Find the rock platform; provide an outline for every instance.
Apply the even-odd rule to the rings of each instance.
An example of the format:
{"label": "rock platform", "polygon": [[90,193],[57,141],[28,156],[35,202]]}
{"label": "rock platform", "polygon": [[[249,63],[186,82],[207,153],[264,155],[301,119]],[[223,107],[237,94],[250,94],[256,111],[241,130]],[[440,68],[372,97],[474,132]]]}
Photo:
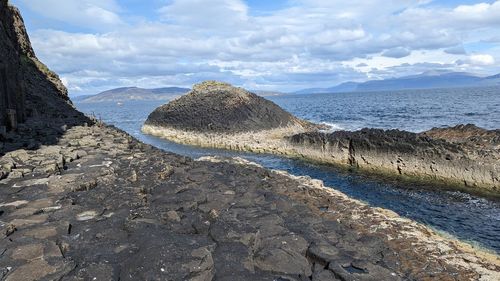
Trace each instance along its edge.
{"label": "rock platform", "polygon": [[241,159],[206,158],[195,160],[164,152],[139,142],[123,132],[110,126],[76,126],[67,130],[56,144],[41,147],[35,150],[13,150],[0,159],[4,176],[0,183],[0,280],[399,280],[498,280],[500,276],[500,258],[456,241],[440,237],[428,228],[383,209],[373,208],[322,185],[320,181],[294,176],[278,171],[270,171]]}

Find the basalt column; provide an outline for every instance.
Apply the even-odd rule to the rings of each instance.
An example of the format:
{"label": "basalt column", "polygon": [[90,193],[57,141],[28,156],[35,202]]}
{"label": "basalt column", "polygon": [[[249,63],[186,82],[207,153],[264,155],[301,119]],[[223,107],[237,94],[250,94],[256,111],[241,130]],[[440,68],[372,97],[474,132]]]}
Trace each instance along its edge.
{"label": "basalt column", "polygon": [[[7,131],[16,129],[18,124],[24,122],[25,116],[25,100],[22,79],[19,79],[18,71],[9,72],[7,66],[4,64],[0,63],[0,134],[3,134]],[[9,75],[14,75],[13,79],[8,79]]]}

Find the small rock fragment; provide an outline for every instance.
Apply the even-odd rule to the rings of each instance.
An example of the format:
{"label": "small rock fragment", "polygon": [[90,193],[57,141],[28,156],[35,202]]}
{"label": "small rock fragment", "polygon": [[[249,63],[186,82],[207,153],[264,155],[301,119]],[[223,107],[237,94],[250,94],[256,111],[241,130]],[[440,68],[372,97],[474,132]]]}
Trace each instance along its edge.
{"label": "small rock fragment", "polygon": [[9,224],[6,229],[5,233],[6,237],[10,236],[11,235],[17,230],[15,225],[11,224]]}
{"label": "small rock fragment", "polygon": [[180,222],[181,218],[180,217],[176,211],[169,211],[166,213],[166,217],[167,221]]}
{"label": "small rock fragment", "polygon": [[80,221],[85,221],[90,220],[96,217],[97,216],[97,212],[93,211],[86,211],[77,215],[77,220]]}

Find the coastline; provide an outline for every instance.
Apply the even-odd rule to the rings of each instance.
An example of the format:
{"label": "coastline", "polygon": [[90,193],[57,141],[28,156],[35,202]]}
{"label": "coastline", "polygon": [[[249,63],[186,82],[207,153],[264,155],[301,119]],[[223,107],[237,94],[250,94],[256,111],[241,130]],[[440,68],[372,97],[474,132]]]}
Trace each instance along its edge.
{"label": "coastline", "polygon": [[[141,142],[122,130],[88,118],[74,108],[59,77],[37,59],[32,48],[19,11],[4,0],[0,0],[0,41],[5,81],[2,93],[11,104],[1,108],[10,118],[0,120],[0,279],[8,281],[55,280],[181,280],[200,281],[223,280],[395,280],[500,280],[500,256],[434,234],[429,228],[384,209],[373,208],[325,186],[319,181],[278,171],[271,171],[240,159],[203,158],[197,160],[167,152]],[[278,152],[285,147],[284,135],[303,133],[307,124],[260,98],[246,95],[242,88],[235,99],[228,99],[237,120],[220,116],[218,109],[210,113],[211,119],[203,118],[186,109],[192,125],[210,130],[219,123],[221,129],[273,127],[278,124],[295,124],[300,126],[275,130],[262,134],[248,133],[246,137],[257,145],[240,148],[233,137],[231,145],[241,149],[272,148]],[[240,105],[248,100],[255,100],[254,106],[242,113]],[[227,84],[214,82],[203,85],[226,89]],[[265,118],[251,118],[256,114]],[[214,137],[214,144],[222,141]]]}
{"label": "coastline", "polygon": [[[488,261],[500,266],[500,256],[491,250],[478,247],[454,237],[450,234],[441,234],[425,225],[403,217],[392,211],[387,209],[376,207],[372,207],[368,204],[364,202],[350,197],[342,192],[330,187],[324,185],[323,181],[306,176],[296,176],[285,171],[272,169],[271,173],[289,178],[299,184],[299,188],[289,189],[282,189],[279,192],[300,201],[304,202],[313,209],[315,213],[321,216],[333,219],[338,221],[347,218],[356,220],[359,225],[364,225],[363,221],[376,221],[383,222],[378,226],[375,224],[371,225],[369,232],[376,232],[382,229],[394,227],[401,236],[397,237],[391,237],[390,239],[399,239],[406,240],[414,237],[423,238],[419,243],[423,246],[433,247],[437,251],[450,247],[455,247],[466,254],[470,254],[481,257]],[[266,169],[260,165],[242,158],[236,157],[231,158],[215,156],[208,156],[195,159],[195,161],[222,162],[239,165],[253,166]],[[340,202],[348,204],[350,208],[342,209],[342,213],[335,210],[339,206],[333,206],[333,202]],[[453,260],[457,257],[447,256],[444,258],[452,258],[449,260]],[[500,278],[500,272],[494,276]],[[367,209],[371,212],[362,212]]]}
{"label": "coastline", "polygon": [[[462,190],[469,192],[498,197],[499,179],[493,175],[500,168],[495,165],[461,157],[455,145],[445,143],[439,140],[435,141],[437,148],[445,152],[434,153],[435,147],[421,149],[417,152],[403,152],[395,151],[382,147],[381,149],[370,147],[370,144],[361,143],[361,148],[354,153],[354,147],[349,138],[343,137],[332,141],[328,140],[304,139],[303,135],[307,135],[309,131],[299,126],[295,126],[255,132],[228,134],[187,131],[163,126],[157,126],[145,124],[142,128],[143,133],[166,139],[178,143],[203,147],[245,151],[256,153],[267,153],[305,160],[311,162],[337,166],[342,168],[355,169],[363,173],[376,176],[395,178],[411,182],[435,183],[440,186]],[[447,152],[455,156],[453,161],[449,161]],[[294,138],[299,138],[295,143],[289,140]]]}
{"label": "coastline", "polygon": [[[54,169],[42,169],[26,173],[21,177],[9,177],[1,182],[3,232],[8,234],[2,240],[6,248],[0,267],[10,267],[6,280],[26,279],[30,276],[53,278],[83,276],[107,279],[127,276],[140,279],[148,277],[196,280],[212,280],[217,276],[230,276],[239,280],[265,279],[269,276],[291,278],[302,276],[337,276],[362,280],[441,279],[453,276],[458,280],[497,280],[500,276],[500,260],[498,256],[455,240],[444,238],[428,228],[385,209],[373,208],[325,186],[320,181],[304,177],[297,177],[281,171],[271,171],[241,159],[202,158],[196,161],[145,145],[124,132],[108,126],[76,126],[65,132],[57,145],[44,146],[39,150],[10,152],[1,159],[12,159],[16,167],[29,166],[32,161],[44,160],[51,168],[54,155],[61,155],[63,162]],[[24,260],[24,249],[44,249],[39,256]],[[109,262],[99,262],[89,253],[95,251]],[[146,261],[159,259],[163,261],[160,266]],[[166,246],[173,255],[162,256]],[[43,263],[45,270],[34,270]],[[140,265],[142,270],[132,270]]]}

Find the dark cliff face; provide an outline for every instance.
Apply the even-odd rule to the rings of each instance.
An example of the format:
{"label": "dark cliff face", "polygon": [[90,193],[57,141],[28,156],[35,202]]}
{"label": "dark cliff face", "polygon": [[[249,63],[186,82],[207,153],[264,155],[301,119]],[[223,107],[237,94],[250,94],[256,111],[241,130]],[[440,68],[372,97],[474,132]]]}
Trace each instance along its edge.
{"label": "dark cliff face", "polygon": [[272,102],[240,88],[232,87],[231,85],[219,82],[210,81],[196,85],[190,93],[180,98],[158,108],[147,118],[146,125],[170,127],[181,130],[202,132],[235,133],[266,130],[293,125],[309,126],[310,124],[295,117]]}
{"label": "dark cliff face", "polygon": [[31,118],[64,118],[69,116],[78,115],[69,101],[67,91],[58,76],[37,59],[33,50],[21,16],[17,8],[9,5],[7,0],[0,0],[0,121],[1,133],[17,128],[19,123],[22,123]]}
{"label": "dark cliff face", "polygon": [[14,24],[16,10],[8,5],[6,0],[0,0],[0,96],[0,132],[17,127],[17,122],[23,122],[25,118],[25,88],[23,84],[24,79],[21,62],[21,53],[23,51],[16,34]]}
{"label": "dark cliff face", "polygon": [[89,121],[83,114],[75,110],[68,97],[67,90],[60,80],[58,76],[38,60],[33,50],[25,28],[23,20],[18,9],[9,5],[7,0],[0,0],[0,155],[7,151],[20,148],[35,148],[42,144],[51,144],[56,142],[66,128],[73,125],[82,124]]}

